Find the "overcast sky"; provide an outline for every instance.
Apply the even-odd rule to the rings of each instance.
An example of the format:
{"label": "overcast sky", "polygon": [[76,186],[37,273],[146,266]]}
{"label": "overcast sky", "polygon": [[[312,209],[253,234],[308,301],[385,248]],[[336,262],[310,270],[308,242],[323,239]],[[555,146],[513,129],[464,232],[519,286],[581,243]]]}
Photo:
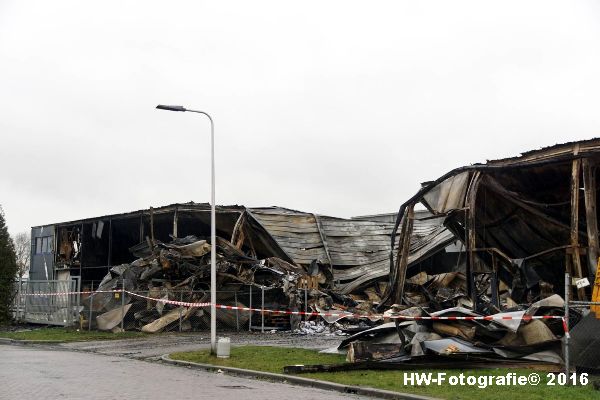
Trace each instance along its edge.
{"label": "overcast sky", "polygon": [[206,202],[210,199],[209,122],[201,115],[154,110],[157,103],[178,104],[210,112],[216,123],[217,204],[275,205],[341,217],[394,211],[425,182],[459,166],[507,156],[557,143],[600,136],[600,3],[596,1],[323,1],[52,1],[0,0],[0,199],[12,234],[32,226],[189,201]]}

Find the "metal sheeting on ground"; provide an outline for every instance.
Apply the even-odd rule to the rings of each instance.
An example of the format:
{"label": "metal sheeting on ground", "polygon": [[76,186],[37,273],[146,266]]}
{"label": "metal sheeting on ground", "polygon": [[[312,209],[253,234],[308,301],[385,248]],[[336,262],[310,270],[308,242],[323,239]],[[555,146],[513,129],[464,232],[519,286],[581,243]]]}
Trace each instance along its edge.
{"label": "metal sheeting on ground", "polygon": [[443,338],[443,339],[424,341],[423,346],[425,349],[441,355],[457,354],[465,354],[490,353],[490,350],[475,346],[468,342],[457,338]]}

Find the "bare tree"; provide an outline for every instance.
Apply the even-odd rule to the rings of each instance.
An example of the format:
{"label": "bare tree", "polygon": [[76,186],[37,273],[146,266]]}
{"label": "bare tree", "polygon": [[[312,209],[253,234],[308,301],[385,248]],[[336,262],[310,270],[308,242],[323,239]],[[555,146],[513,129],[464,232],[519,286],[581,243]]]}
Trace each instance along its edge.
{"label": "bare tree", "polygon": [[17,265],[18,265],[18,276],[22,278],[26,274],[29,269],[31,248],[31,242],[29,233],[25,232],[22,232],[15,235],[13,239],[15,249]]}

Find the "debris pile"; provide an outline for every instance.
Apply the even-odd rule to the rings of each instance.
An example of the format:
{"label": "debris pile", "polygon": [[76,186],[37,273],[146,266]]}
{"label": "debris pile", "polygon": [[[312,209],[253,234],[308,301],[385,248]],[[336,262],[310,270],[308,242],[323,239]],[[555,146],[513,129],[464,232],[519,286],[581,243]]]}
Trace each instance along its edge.
{"label": "debris pile", "polygon": [[[600,281],[598,213],[597,199],[599,138],[556,145],[523,153],[519,156],[456,168],[433,180],[423,183],[418,192],[400,206],[394,226],[389,263],[389,284],[381,299],[382,305],[401,304],[388,313],[400,312],[413,307],[428,318],[437,315],[469,317],[465,320],[421,320],[397,327],[402,337],[397,357],[419,357],[419,353],[447,357],[461,355],[482,358],[557,362],[557,340],[564,336],[560,316],[567,312],[560,308],[565,290],[573,294],[565,295],[583,305],[590,299],[597,301],[600,297],[599,286],[590,283]],[[577,321],[582,315],[571,309],[577,304],[569,304],[570,327],[580,336],[574,353],[581,355],[594,339],[600,326],[598,318],[585,317],[585,328],[578,328]],[[447,232],[424,234],[426,222],[438,220]],[[548,315],[549,319],[501,319],[504,313],[514,316]],[[440,275],[441,287],[427,275],[413,276],[421,271]],[[440,338],[415,339],[423,330]],[[432,216],[419,215],[423,206]],[[357,360],[363,358],[357,345]],[[584,364],[571,358],[578,367]],[[457,274],[453,278],[443,272]]]}
{"label": "debris pile", "polygon": [[[210,301],[210,243],[193,235],[182,238],[176,238],[170,243],[153,242],[149,240],[132,248],[132,253],[139,258],[131,263],[112,267],[95,292],[85,300],[82,316],[95,315],[93,321],[100,330],[136,330],[151,333],[180,329],[184,331],[207,329],[210,321],[210,309],[206,307],[189,307],[151,299],[190,303],[205,303]],[[320,290],[316,284],[309,290],[310,282],[318,278],[320,271],[317,266],[312,265],[307,268],[290,263],[276,257],[260,259],[249,256],[225,239],[217,237],[217,303],[240,307],[261,307],[261,291],[264,291],[264,309],[318,312],[335,310],[351,315],[355,314],[368,315],[372,313],[372,302],[356,302],[350,296],[342,295],[331,290]],[[298,316],[270,314],[265,313],[267,329],[294,329],[298,332],[315,333],[332,332],[323,322],[308,321],[302,324]],[[250,323],[250,313],[219,309],[216,320],[230,327],[241,326]],[[254,287],[254,301],[248,291]],[[339,317],[325,321],[333,324]]]}
{"label": "debris pile", "polygon": [[[192,303],[208,302],[210,297],[210,243],[193,236],[187,236],[168,243],[152,242],[143,243],[131,249],[132,253],[139,258],[131,263],[112,267],[94,294],[87,299],[84,314],[90,309],[97,314],[96,321],[98,330],[112,330],[119,327],[123,318],[124,329],[136,329],[151,333],[178,328],[181,320],[182,330],[200,329],[210,322],[209,308],[184,307],[140,297]],[[302,268],[274,257],[260,260],[249,257],[225,239],[217,238],[217,260],[218,300],[231,305],[234,292],[242,292],[245,285],[247,299],[249,285],[266,289],[271,301],[287,299],[287,305],[297,297],[297,281],[306,274]],[[235,314],[222,309],[216,317],[224,323],[246,323],[248,319],[247,313]],[[123,300],[117,293],[109,291],[126,290]],[[239,300],[235,306],[247,307]],[[129,295],[128,291],[140,296]]]}
{"label": "debris pile", "polygon": [[324,320],[309,320],[307,321],[301,321],[296,329],[294,329],[292,333],[298,335],[315,335],[322,334],[326,336],[346,336],[349,334],[345,332],[345,326],[336,322],[331,324],[326,323]]}
{"label": "debris pile", "polygon": [[[559,295],[552,295],[525,308],[518,306],[504,312],[488,315],[476,312],[461,306],[457,306],[433,312],[429,307],[395,305],[385,313],[389,317],[418,317],[414,319],[395,318],[391,321],[370,329],[362,331],[343,340],[338,349],[347,351],[347,360],[352,363],[366,363],[371,366],[372,362],[384,363],[391,368],[408,367],[417,365],[430,367],[434,366],[447,367],[449,363],[461,361],[463,366],[467,361],[473,365],[487,364],[498,365],[504,363],[562,364],[561,338],[564,334],[562,319],[533,319],[529,317],[546,316],[560,316],[564,311],[564,301]],[[577,323],[582,315],[573,310],[573,323]]]}
{"label": "debris pile", "polygon": [[[457,168],[426,184],[394,213],[341,219],[277,207],[258,208],[220,207],[221,233],[232,240],[218,239],[218,303],[256,308],[259,303],[244,295],[232,297],[243,286],[260,288],[263,308],[319,313],[302,322],[298,315],[263,314],[269,325],[307,335],[337,332],[351,334],[339,347],[348,352],[349,365],[382,368],[405,366],[418,367],[517,364],[529,363],[556,364],[561,362],[560,342],[564,334],[564,302],[561,296],[565,283],[580,303],[600,299],[599,285],[600,277],[597,193],[600,139],[556,145],[510,158]],[[122,288],[156,298],[193,302],[208,302],[210,245],[198,237],[187,237],[168,244],[154,242],[153,210],[149,210],[152,241],[131,248],[139,260],[111,268],[99,291]],[[179,318],[189,330],[206,326],[208,309],[170,305],[138,297],[115,298],[115,293],[98,293],[91,297],[88,308],[101,313],[96,320],[100,329],[114,329],[125,314],[124,329],[140,329],[147,332],[169,330]],[[584,354],[600,323],[587,317],[578,329],[581,313],[570,308],[569,325],[584,338],[574,341],[577,354]],[[208,218],[206,205],[177,205],[173,215],[163,221],[194,225],[195,217]],[[72,248],[58,246],[61,258],[79,258],[84,241],[73,230],[71,235],[61,234],[61,242],[73,242]],[[252,327],[252,314],[219,312],[219,319],[232,321],[240,316]],[[575,280],[570,284],[566,272]],[[145,229],[140,218],[140,233]]]}
{"label": "debris pile", "polygon": [[434,275],[429,275],[425,272],[421,272],[406,281],[406,287],[405,300],[408,305],[420,307],[428,307],[434,310],[440,310],[454,306],[460,306],[472,308],[473,304],[467,295],[465,274],[458,272],[451,272]]}

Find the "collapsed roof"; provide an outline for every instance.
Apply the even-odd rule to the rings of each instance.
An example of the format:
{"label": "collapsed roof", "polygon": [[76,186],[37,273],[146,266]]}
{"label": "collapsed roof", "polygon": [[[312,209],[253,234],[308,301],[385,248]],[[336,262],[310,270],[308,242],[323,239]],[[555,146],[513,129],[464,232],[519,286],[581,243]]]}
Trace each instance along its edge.
{"label": "collapsed roof", "polygon": [[[216,206],[217,235],[228,240],[250,256],[260,258],[277,257],[288,262],[308,268],[312,264],[322,269],[327,277],[327,286],[342,294],[359,293],[378,282],[383,286],[377,285],[378,296],[382,295],[388,280],[389,262],[395,214],[383,214],[346,219],[320,215],[278,207],[251,208],[236,205],[232,206]],[[56,255],[55,264],[57,270],[71,270],[82,277],[82,283],[101,280],[111,266],[132,262],[134,258],[130,250],[139,244],[156,240],[169,243],[172,237],[183,237],[193,235],[208,239],[210,232],[210,204],[190,202],[143,210],[61,223],[53,225],[56,232]],[[419,264],[456,239],[442,224],[444,218],[432,218],[428,211],[417,212],[419,217],[414,224],[409,264]]]}
{"label": "collapsed roof", "polygon": [[[346,219],[324,216],[276,207],[249,209],[249,213],[260,222],[285,252],[298,264],[309,264],[314,260],[331,267],[330,271],[334,282],[334,288],[342,294],[346,294],[367,286],[374,281],[386,278],[389,272],[389,259],[390,245],[394,224],[390,222],[382,222],[378,216],[370,216],[353,219]],[[423,218],[416,221],[409,263],[414,264],[420,261],[427,255],[433,254],[436,249],[454,240],[452,234],[443,227],[439,218],[427,219],[429,212],[420,212]]]}
{"label": "collapsed roof", "polygon": [[[390,242],[392,247],[390,259],[390,283],[383,299],[389,303],[402,303],[406,278],[412,276],[411,263],[414,256],[414,239],[419,233],[414,206],[421,204],[434,216],[443,221],[441,225],[453,236],[453,240],[459,240],[464,247],[468,290],[474,304],[481,305],[481,294],[490,294],[492,302],[498,304],[498,292],[502,282],[506,284],[514,301],[519,302],[538,295],[543,285],[555,293],[562,293],[566,271],[576,278],[594,276],[598,257],[598,236],[596,200],[597,184],[596,167],[600,159],[600,138],[562,144],[524,153],[519,157],[491,161],[455,169],[435,180],[426,184],[410,199],[401,206],[392,234],[396,239]],[[430,256],[435,249],[431,244],[432,237],[428,235],[423,256]],[[589,295],[584,288],[576,293],[580,300]]]}

